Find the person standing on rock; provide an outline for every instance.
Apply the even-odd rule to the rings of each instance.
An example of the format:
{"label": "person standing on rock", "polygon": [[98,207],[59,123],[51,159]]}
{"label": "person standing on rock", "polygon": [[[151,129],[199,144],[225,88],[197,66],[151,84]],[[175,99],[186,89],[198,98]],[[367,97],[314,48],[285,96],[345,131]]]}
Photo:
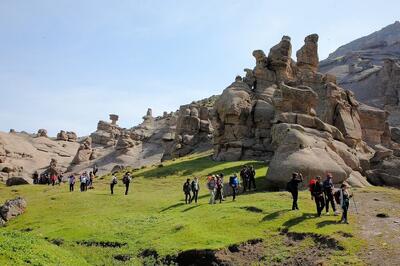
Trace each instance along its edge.
{"label": "person standing on rock", "polygon": [[325,196],[326,210],[326,214],[329,215],[329,204],[331,204],[333,210],[335,215],[337,215],[336,207],[334,197],[334,189],[333,178],[331,173],[328,173],[326,179],[323,183],[324,194]]}
{"label": "person standing on rock", "polygon": [[229,184],[231,186],[232,190],[233,201],[235,201],[237,192],[239,187],[239,180],[236,174],[236,172],[234,175],[230,177]]}
{"label": "person standing on rock", "polygon": [[112,176],[112,177],[110,185],[111,195],[115,194],[114,193],[114,186],[118,183],[117,178],[115,174],[115,172]]}
{"label": "person standing on rock", "polygon": [[72,192],[74,191],[75,179],[75,178],[74,174],[72,174],[68,177],[69,185],[69,191]]}
{"label": "person standing on rock", "polygon": [[208,177],[207,187],[210,193],[210,197],[209,204],[215,204],[215,195],[216,181],[216,177],[213,175]]}
{"label": "person standing on rock", "polygon": [[194,200],[197,205],[198,195],[200,188],[198,177],[195,177],[192,182],[191,185],[191,189],[193,193],[193,195],[191,199],[192,202]]}
{"label": "person standing on rock", "polygon": [[340,222],[340,223],[344,223],[348,224],[348,211],[350,199],[352,196],[349,191],[348,189],[348,185],[345,183],[344,182],[341,186],[340,193],[340,202],[343,212],[342,211],[342,216]]}
{"label": "person standing on rock", "polygon": [[299,183],[303,182],[303,177],[301,173],[296,173],[296,172],[292,174],[292,179],[288,182],[287,186],[287,190],[291,193],[293,201],[292,202],[292,210],[299,210],[298,205],[298,187]]}
{"label": "person standing on rock", "polygon": [[325,201],[324,194],[323,185],[321,181],[321,177],[317,175],[316,180],[316,181],[313,188],[313,194],[316,205],[318,217],[320,217],[323,210],[325,206]]}
{"label": "person standing on rock", "polygon": [[129,172],[126,172],[122,180],[125,186],[125,195],[128,195],[129,187],[130,183],[132,179]]}
{"label": "person standing on rock", "polygon": [[191,188],[190,179],[187,179],[185,183],[183,185],[183,190],[185,197],[185,204],[190,204],[192,199],[191,196]]}

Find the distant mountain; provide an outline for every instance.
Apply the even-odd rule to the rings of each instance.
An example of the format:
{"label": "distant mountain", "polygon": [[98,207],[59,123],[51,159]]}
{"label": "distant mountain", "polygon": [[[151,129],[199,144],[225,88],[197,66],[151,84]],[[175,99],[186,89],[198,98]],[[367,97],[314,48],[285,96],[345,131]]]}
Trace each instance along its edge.
{"label": "distant mountain", "polygon": [[400,59],[400,21],[396,22],[381,29],[367,36],[355,40],[338,48],[337,50],[330,54],[328,58],[320,62],[319,68],[322,73],[329,73],[337,76],[338,82],[341,86],[354,92],[358,100],[367,104],[386,110],[390,112],[389,122],[393,125],[400,126],[400,110],[399,106],[400,98],[400,67],[399,63]]}

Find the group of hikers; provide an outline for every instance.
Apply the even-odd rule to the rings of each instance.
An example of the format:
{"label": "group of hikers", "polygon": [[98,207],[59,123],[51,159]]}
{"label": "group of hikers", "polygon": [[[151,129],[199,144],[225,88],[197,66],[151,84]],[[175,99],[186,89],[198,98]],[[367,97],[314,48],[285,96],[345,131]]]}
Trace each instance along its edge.
{"label": "group of hikers", "polygon": [[[128,195],[129,188],[130,184],[132,181],[132,177],[130,173],[131,172],[126,172],[123,177],[122,180],[122,181],[125,186],[125,195]],[[116,173],[113,173],[111,178],[110,187],[111,195],[115,194],[114,193],[114,188],[118,183],[118,179],[116,175]]]}
{"label": "group of hikers", "polygon": [[[88,174],[85,170],[79,177],[80,187],[80,191],[83,192],[88,190],[89,189],[93,189],[93,181],[95,177],[95,176],[92,171]],[[76,175],[72,174],[68,177],[69,189],[69,191],[72,192],[74,191],[74,186],[76,181],[75,176]]]}
{"label": "group of hikers", "polygon": [[[353,195],[351,193],[349,189],[349,185],[344,182],[340,187],[340,189],[336,190],[335,189],[333,181],[333,177],[331,173],[328,173],[324,181],[321,180],[321,176],[317,176],[316,178],[312,178],[309,183],[309,190],[311,194],[311,199],[315,201],[318,218],[321,216],[325,207],[326,215],[329,215],[329,207],[331,206],[335,216],[340,215],[336,207],[336,203],[340,205],[342,209],[342,215],[340,223],[344,223],[348,224],[348,220],[347,215],[349,207],[350,199]],[[286,190],[292,194],[293,203],[292,201],[292,210],[299,210],[298,205],[298,194],[299,190],[298,186],[303,180],[303,175],[300,173],[293,173],[291,180],[287,184]]]}
{"label": "group of hikers", "polygon": [[[210,194],[209,204],[215,204],[218,200],[221,204],[225,200],[224,195],[224,173],[219,173],[221,174],[208,175],[206,184]],[[195,177],[192,181],[188,178],[183,185],[183,190],[185,197],[185,203],[189,204],[194,201],[197,204],[199,190],[200,190],[199,178]],[[252,186],[254,190],[256,189],[255,178],[256,173],[253,166],[244,165],[240,172],[240,176],[242,180],[243,186],[243,192],[250,191]],[[236,173],[229,177],[229,186],[232,192],[233,201],[235,201],[237,196],[240,185],[240,181]]]}

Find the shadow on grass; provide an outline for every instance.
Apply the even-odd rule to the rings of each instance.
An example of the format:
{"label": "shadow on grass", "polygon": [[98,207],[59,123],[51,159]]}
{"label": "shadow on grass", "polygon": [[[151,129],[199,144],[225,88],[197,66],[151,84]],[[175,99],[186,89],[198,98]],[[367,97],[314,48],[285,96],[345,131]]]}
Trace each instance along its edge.
{"label": "shadow on grass", "polygon": [[263,217],[264,218],[260,221],[263,222],[273,220],[280,216],[281,215],[285,213],[291,211],[289,210],[278,210],[280,211],[276,211],[269,214]]}
{"label": "shadow on grass", "polygon": [[337,224],[337,221],[323,221],[319,222],[315,225],[317,225],[317,228],[321,228],[325,226],[336,224]]}
{"label": "shadow on grass", "polygon": [[293,218],[289,220],[284,223],[283,224],[283,228],[284,226],[287,230],[288,229],[298,224],[299,224],[307,219],[314,219],[316,218],[316,214],[314,213],[303,213],[301,216]]}
{"label": "shadow on grass", "polygon": [[182,212],[186,212],[191,210],[200,206],[201,205],[194,205],[192,206],[191,206],[183,210],[182,211]]}
{"label": "shadow on grass", "polygon": [[164,212],[168,210],[172,209],[185,205],[185,203],[181,202],[174,204],[167,207],[161,210],[160,212]]}

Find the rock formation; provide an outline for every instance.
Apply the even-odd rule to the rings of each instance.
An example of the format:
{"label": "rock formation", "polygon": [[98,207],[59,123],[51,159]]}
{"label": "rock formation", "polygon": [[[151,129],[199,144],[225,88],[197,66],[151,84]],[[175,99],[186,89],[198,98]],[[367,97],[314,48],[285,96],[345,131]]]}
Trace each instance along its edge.
{"label": "rock formation", "polygon": [[80,163],[89,161],[91,158],[93,151],[91,145],[92,147],[92,141],[91,137],[87,137],[80,145],[80,146],[73,160],[72,159],[72,164],[80,164]]}
{"label": "rock formation", "polygon": [[47,138],[48,137],[47,132],[47,130],[45,129],[39,129],[37,133],[37,137],[46,137]]}
{"label": "rock formation", "polygon": [[244,78],[236,77],[235,82],[226,88],[215,104],[213,120],[214,132],[214,159],[219,160],[257,159],[270,161],[267,176],[269,189],[283,188],[292,172],[301,172],[308,178],[331,172],[335,177],[335,182],[347,181],[356,186],[364,186],[369,184],[363,176],[368,168],[375,151],[367,144],[391,146],[390,132],[386,119],[386,114],[368,106],[359,104],[351,91],[339,87],[334,76],[317,72],[318,68],[318,35],[313,34],[306,37],[304,45],[297,53],[297,64],[291,57],[291,48],[290,37],[284,36],[278,45],[272,47],[267,57],[263,51],[257,50],[252,53],[256,60],[256,65],[253,70],[245,69],[246,74]]}
{"label": "rock formation", "polygon": [[118,120],[118,116],[114,114],[110,114],[110,118],[111,122],[99,121],[97,126],[97,130],[93,133],[91,135],[94,144],[96,144],[106,146],[114,146],[117,142],[122,130],[116,123]]}
{"label": "rock formation", "polygon": [[58,140],[65,141],[75,142],[77,141],[77,137],[76,133],[71,131],[67,131],[61,130],[57,135],[56,139]]}
{"label": "rock formation", "polygon": [[4,204],[4,205],[0,206],[0,226],[4,225],[5,223],[6,222],[11,220],[25,212],[27,205],[26,201],[22,198],[21,197],[17,197],[17,198],[11,200],[7,200]]}

